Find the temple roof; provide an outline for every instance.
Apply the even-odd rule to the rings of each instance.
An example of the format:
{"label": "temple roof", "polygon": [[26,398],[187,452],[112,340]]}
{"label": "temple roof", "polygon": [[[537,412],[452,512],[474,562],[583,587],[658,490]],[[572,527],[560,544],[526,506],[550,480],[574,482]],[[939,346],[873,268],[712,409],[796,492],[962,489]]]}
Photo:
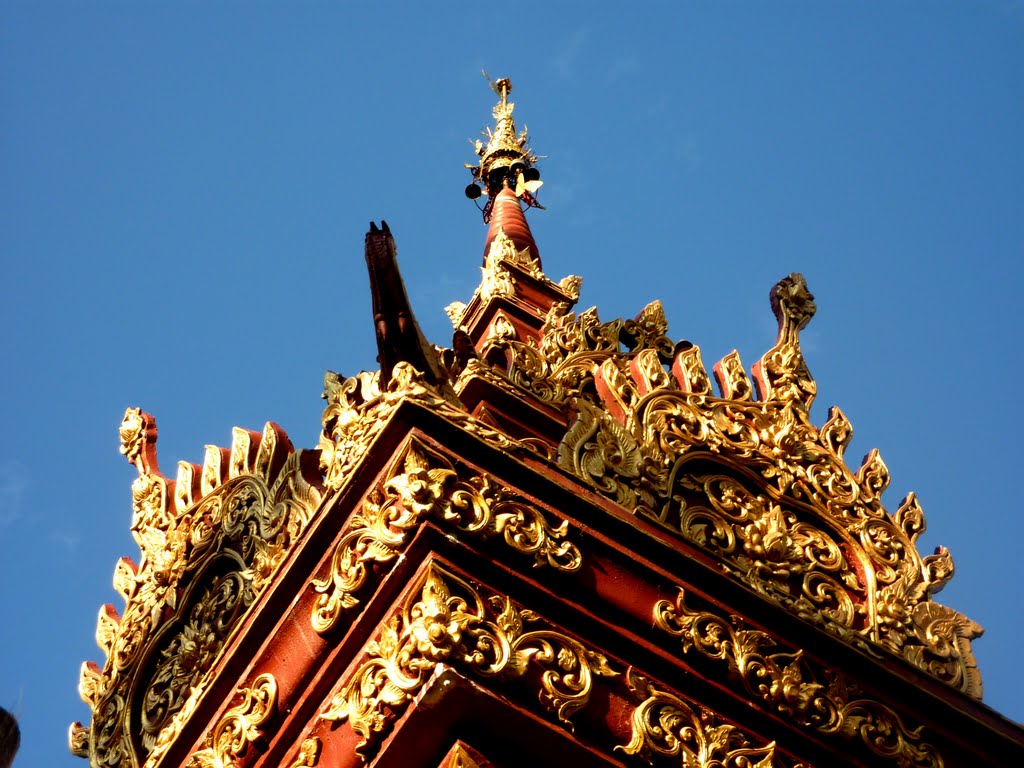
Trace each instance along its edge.
{"label": "temple roof", "polygon": [[[139,565],[124,558],[113,579],[127,606],[121,616],[111,605],[101,608],[96,638],[108,656],[103,666],[86,663],[79,690],[93,711],[93,725],[72,728],[73,751],[115,764],[125,754],[141,765],[154,765],[197,703],[234,630],[333,495],[351,485],[380,435],[402,407],[415,404],[482,442],[522,461],[526,472],[541,467],[627,515],[653,541],[666,536],[715,563],[718,570],[766,603],[875,658],[889,657],[976,699],[983,689],[970,644],[982,631],[976,623],[931,599],[953,575],[953,561],[945,547],[925,556],[916,546],[926,522],[913,493],[891,514],[881,502],[890,474],[878,451],[871,451],[856,468],[845,461],[853,427],[838,407],[821,426],[812,423],[809,410],[818,390],[801,349],[800,334],[817,309],[803,276],[784,276],[769,293],[779,333],[749,373],[734,350],[707,372],[698,345],[671,339],[661,303],[653,301],[632,319],[600,320],[596,309],[573,313],[581,282],[573,275],[556,284],[545,275],[523,208],[535,206],[536,185],[523,186],[535,159],[515,130],[507,80],[498,80],[497,123],[473,176],[487,187],[489,224],[481,284],[469,302],[449,309],[456,332],[451,349],[435,349],[423,340],[401,285],[391,232],[373,226],[366,242],[382,371],[326,376],[321,440],[316,450],[297,450],[272,422],[260,434],[236,428],[230,448],[208,447],[202,467],[181,462],[173,480],[156,465],[156,420],[135,407],[127,410],[120,431],[121,451],[135,467],[132,530],[142,550]],[[363,549],[338,555],[331,577],[312,582],[317,595],[312,627],[329,632],[373,574],[368,564],[392,561],[389,539],[411,512],[406,508],[387,520],[385,533],[357,529]],[[564,569],[578,567],[578,551],[556,530],[542,529],[544,546],[518,548]],[[668,632],[684,632],[671,605],[656,619]],[[429,486],[433,476],[408,457],[408,475]],[[141,714],[127,714],[141,700]]]}

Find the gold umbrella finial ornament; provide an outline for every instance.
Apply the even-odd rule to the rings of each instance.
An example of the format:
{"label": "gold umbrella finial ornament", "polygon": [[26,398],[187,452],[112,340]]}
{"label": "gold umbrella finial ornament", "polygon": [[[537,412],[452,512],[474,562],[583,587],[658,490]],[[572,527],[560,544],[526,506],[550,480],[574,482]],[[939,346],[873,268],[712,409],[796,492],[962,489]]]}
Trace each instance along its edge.
{"label": "gold umbrella finial ornament", "polygon": [[536,194],[542,184],[539,171],[535,166],[538,157],[532,154],[527,142],[528,138],[526,129],[517,132],[513,116],[515,104],[507,100],[513,86],[507,77],[493,82],[484,70],[483,74],[500,100],[493,110],[495,126],[484,131],[487,142],[477,139],[473,144],[480,161],[476,164],[466,164],[473,177],[473,181],[466,189],[466,196],[475,201],[486,193],[488,199],[483,209],[484,222],[489,222],[496,196],[507,186],[529,207],[543,208],[537,200]]}

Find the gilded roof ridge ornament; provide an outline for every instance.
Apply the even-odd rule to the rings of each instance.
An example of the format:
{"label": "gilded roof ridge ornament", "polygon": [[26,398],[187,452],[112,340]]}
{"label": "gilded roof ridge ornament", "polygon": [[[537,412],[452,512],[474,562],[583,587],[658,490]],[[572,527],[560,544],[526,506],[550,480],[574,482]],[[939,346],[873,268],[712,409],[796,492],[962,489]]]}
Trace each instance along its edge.
{"label": "gilded roof ridge ornament", "polygon": [[[780,326],[777,340],[748,375],[735,351],[714,367],[721,394],[717,394],[695,343],[670,340],[663,309],[655,302],[633,320],[600,321],[594,309],[573,315],[564,305],[554,304],[535,342],[492,333],[480,350],[482,360],[505,359],[507,380],[547,404],[575,415],[558,448],[558,464],[634,514],[660,524],[719,556],[726,569],[761,595],[856,647],[887,649],[952,687],[980,700],[983,687],[970,644],[983,630],[966,616],[931,599],[953,575],[953,561],[945,547],[925,556],[916,546],[924,515],[912,494],[891,514],[880,500],[889,482],[889,472],[876,449],[856,469],[842,458],[853,428],[841,410],[833,408],[821,428],[811,424],[809,411],[817,389],[801,350],[799,334],[816,312],[814,299],[802,274],[783,277],[771,292],[771,306]],[[707,475],[704,459],[721,469]]]}
{"label": "gilded roof ridge ornament", "polygon": [[506,187],[529,207],[543,208],[537,200],[536,194],[542,184],[539,171],[535,166],[539,156],[533,155],[528,143],[528,135],[525,125],[522,131],[517,131],[513,115],[515,104],[507,99],[513,88],[509,78],[501,78],[493,82],[484,70],[485,77],[500,100],[492,111],[496,126],[485,130],[486,143],[479,139],[472,142],[476,153],[480,158],[479,164],[466,164],[473,177],[473,182],[466,189],[466,196],[475,201],[485,193],[488,199],[482,210],[485,223],[490,221],[496,197]]}

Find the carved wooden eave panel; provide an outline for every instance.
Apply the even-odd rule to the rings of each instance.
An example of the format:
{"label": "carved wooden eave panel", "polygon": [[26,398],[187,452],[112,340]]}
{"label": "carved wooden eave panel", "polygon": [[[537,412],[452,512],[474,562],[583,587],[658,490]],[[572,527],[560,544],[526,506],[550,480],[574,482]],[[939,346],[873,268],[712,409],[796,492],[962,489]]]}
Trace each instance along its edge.
{"label": "carved wooden eave panel", "polygon": [[[821,637],[814,627],[779,626],[777,612],[721,575],[713,558],[700,559],[699,551],[689,552],[653,526],[611,506],[581,500],[587,496],[566,479],[550,474],[539,460],[525,453],[518,460],[473,443],[476,439],[429,413],[414,407],[403,414],[435,436],[418,438],[397,453],[412,449],[437,468],[467,478],[482,476],[456,456],[493,454],[492,465],[504,464],[504,471],[490,478],[494,487],[530,487],[549,503],[535,503],[549,530],[565,530],[564,538],[580,552],[581,566],[558,569],[511,547],[502,539],[471,534],[463,516],[455,517],[443,495],[425,493],[420,499],[434,506],[432,512],[420,516],[419,530],[408,526],[400,551],[388,555],[389,578],[404,583],[398,573],[417,561],[416,546],[435,549],[464,544],[493,564],[503,562],[543,590],[570,597],[544,613],[562,616],[577,610],[600,618],[601,628],[576,629],[578,637],[632,636],[615,640],[635,664],[639,648],[657,647],[656,657],[676,671],[681,663],[692,686],[694,674],[713,681],[701,701],[727,700],[721,709],[748,719],[752,703],[771,721],[764,732],[796,731],[788,738],[814,742],[808,749],[845,754],[862,750],[873,760],[910,765],[970,764],[956,756],[971,748],[969,743],[949,744],[940,722],[955,711],[944,704],[930,716],[932,730],[915,720],[917,710],[933,707],[942,699],[942,684],[925,685],[922,678],[907,671],[892,679],[898,663],[846,683],[836,670],[872,668],[876,663],[842,641]],[[736,629],[738,657],[730,663],[687,647],[663,600],[683,587],[701,596],[705,614],[732,617],[746,615],[760,618]],[[378,488],[409,488],[403,461],[382,474]],[[327,634],[354,631],[352,621],[361,621],[358,605],[345,622],[327,630]],[[737,677],[760,669],[770,670],[752,677],[751,687],[736,687]],[[654,557],[660,565],[639,560],[638,551]],[[524,474],[541,472],[547,479],[524,480]],[[339,558],[337,547],[331,562],[354,562],[357,558]],[[347,533],[343,532],[337,546],[349,549]],[[808,764],[835,764],[819,755]],[[485,565],[477,561],[471,572],[480,574]],[[429,545],[425,540],[436,530],[439,538]],[[374,510],[380,502],[370,493]],[[374,584],[362,587],[368,595]],[[674,606],[676,618],[684,610]]]}

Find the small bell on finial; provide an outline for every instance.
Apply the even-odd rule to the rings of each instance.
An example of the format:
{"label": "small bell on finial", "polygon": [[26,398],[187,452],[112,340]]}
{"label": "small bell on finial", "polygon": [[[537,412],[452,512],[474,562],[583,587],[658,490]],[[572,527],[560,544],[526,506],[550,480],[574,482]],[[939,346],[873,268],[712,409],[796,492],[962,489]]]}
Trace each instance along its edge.
{"label": "small bell on finial", "polygon": [[538,158],[532,154],[527,142],[527,131],[517,132],[513,117],[514,104],[507,100],[512,88],[511,81],[506,77],[493,82],[484,70],[484,75],[501,101],[492,109],[496,125],[484,133],[488,143],[477,140],[474,144],[475,153],[481,158],[478,164],[466,164],[475,181],[466,188],[466,196],[475,201],[486,191],[488,199],[482,210],[485,222],[489,222],[493,209],[495,197],[506,187],[514,191],[516,196],[529,207],[543,208],[537,200],[536,195],[542,184],[539,171],[534,165]]}

